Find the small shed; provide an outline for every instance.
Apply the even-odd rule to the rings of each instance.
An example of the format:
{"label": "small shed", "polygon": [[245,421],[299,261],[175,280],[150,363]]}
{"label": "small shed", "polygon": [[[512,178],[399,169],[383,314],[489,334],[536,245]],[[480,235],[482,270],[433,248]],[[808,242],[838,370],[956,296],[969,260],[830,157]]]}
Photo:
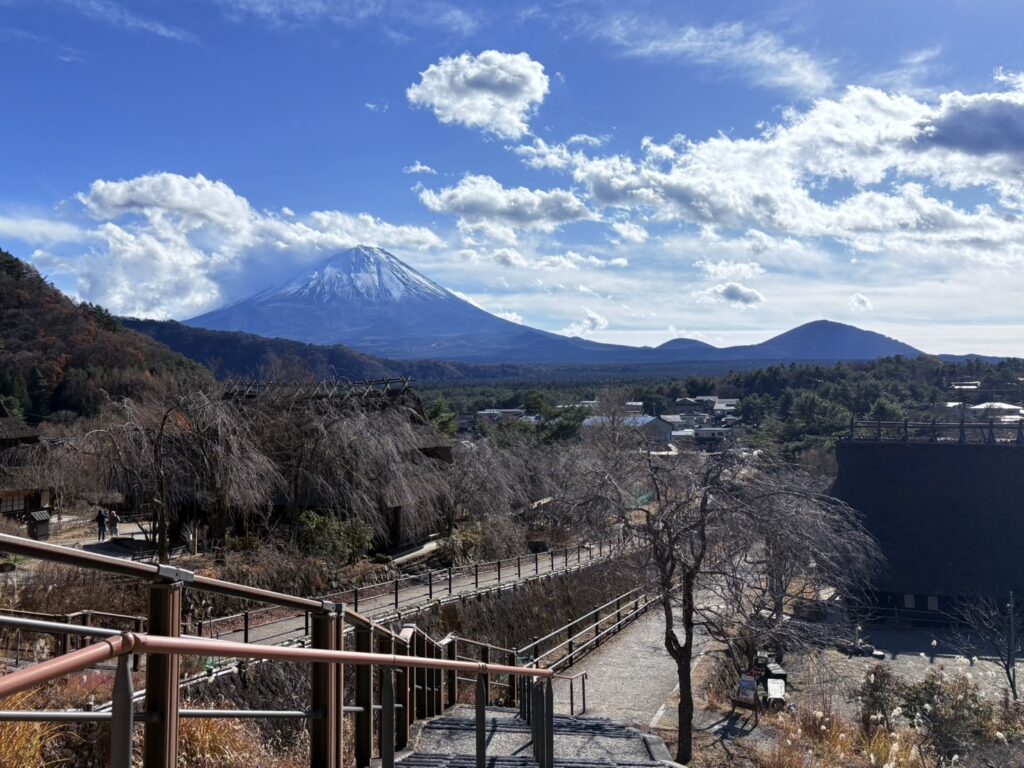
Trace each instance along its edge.
{"label": "small shed", "polygon": [[50,511],[43,509],[30,512],[25,515],[25,519],[29,536],[36,540],[45,541],[49,539],[50,535]]}

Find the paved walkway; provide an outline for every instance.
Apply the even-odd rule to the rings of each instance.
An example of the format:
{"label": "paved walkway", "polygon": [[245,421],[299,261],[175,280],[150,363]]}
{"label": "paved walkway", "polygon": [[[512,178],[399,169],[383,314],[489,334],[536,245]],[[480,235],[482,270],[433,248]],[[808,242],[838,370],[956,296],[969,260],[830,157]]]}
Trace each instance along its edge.
{"label": "paved walkway", "polygon": [[[332,596],[333,600],[376,620],[410,616],[432,605],[456,600],[490,590],[527,582],[550,575],[587,567],[593,563],[609,558],[609,549],[605,547],[599,551],[597,546],[585,546],[564,551],[524,556],[492,563],[454,569],[450,578],[446,570],[401,577],[396,594],[394,582],[358,588],[358,597],[353,590]],[[283,610],[254,612],[250,616],[249,642],[277,644],[298,639],[307,635],[305,617]],[[245,638],[241,617],[228,624],[221,621],[205,628],[202,635],[242,642]]]}
{"label": "paved walkway", "polygon": [[[570,758],[582,765],[609,766],[659,766],[651,758],[639,734],[602,718],[572,718],[556,715],[554,719],[554,753],[556,760]],[[452,758],[475,755],[475,708],[465,705],[460,705],[424,725],[415,743],[415,753],[402,760],[402,765],[437,766],[455,766],[463,762]],[[517,717],[517,710],[488,706],[486,750],[491,765],[500,757],[518,757],[526,766],[533,765],[530,726]]]}
{"label": "paved walkway", "polygon": [[[645,731],[660,719],[677,686],[675,663],[664,648],[665,621],[659,606],[654,607],[604,644],[570,668],[562,670],[562,674],[573,675],[587,671],[587,715],[603,717]],[[569,713],[569,681],[556,680],[555,701],[556,712]],[[580,682],[576,681],[575,703],[578,712],[581,703]],[[695,655],[701,653],[704,644],[698,640]]]}

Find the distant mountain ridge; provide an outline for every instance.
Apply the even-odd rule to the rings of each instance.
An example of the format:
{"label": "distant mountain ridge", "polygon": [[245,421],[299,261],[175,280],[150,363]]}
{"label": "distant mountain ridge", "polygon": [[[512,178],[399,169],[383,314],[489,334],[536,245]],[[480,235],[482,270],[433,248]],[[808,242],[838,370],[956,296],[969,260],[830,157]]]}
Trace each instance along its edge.
{"label": "distant mountain ridge", "polygon": [[759,344],[720,348],[695,339],[673,339],[657,347],[634,347],[604,343],[542,331],[496,317],[447,290],[381,248],[359,246],[334,255],[314,269],[277,286],[187,321],[185,325],[217,331],[233,331],[324,346],[344,345],[357,352],[393,360],[425,359],[483,364],[568,364],[601,365],[661,364],[677,362],[758,360],[767,361],[868,360],[897,355],[916,357],[924,353],[897,340],[845,324],[821,320],[802,325]]}

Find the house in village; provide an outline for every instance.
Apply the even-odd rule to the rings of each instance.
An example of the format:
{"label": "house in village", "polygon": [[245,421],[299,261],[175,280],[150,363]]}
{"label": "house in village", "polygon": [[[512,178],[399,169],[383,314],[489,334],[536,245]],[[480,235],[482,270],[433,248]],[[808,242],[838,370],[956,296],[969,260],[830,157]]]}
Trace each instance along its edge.
{"label": "house in village", "polygon": [[[49,537],[51,489],[38,487],[38,483],[33,481],[28,468],[24,466],[16,459],[0,463],[0,516],[26,524],[29,534],[35,538],[44,539]],[[38,432],[13,415],[0,402],[0,456],[8,455],[20,445],[39,443]]]}
{"label": "house in village", "polygon": [[582,424],[583,429],[592,429],[598,427],[606,427],[615,424],[640,431],[646,438],[649,444],[667,444],[671,442],[673,427],[669,422],[657,417],[645,415],[630,414],[615,420],[606,416],[592,416],[585,419]]}

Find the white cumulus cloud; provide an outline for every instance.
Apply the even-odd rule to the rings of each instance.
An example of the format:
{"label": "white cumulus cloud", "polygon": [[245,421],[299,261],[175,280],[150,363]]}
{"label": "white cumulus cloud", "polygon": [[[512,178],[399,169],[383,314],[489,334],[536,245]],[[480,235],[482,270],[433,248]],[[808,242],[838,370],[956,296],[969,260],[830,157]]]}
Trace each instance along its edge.
{"label": "white cumulus cloud", "polygon": [[724,303],[743,308],[750,308],[758,306],[765,301],[764,296],[755,289],[746,286],[739,282],[732,281],[722,283],[697,293],[698,301],[711,301]]}
{"label": "white cumulus cloud", "polygon": [[873,305],[869,298],[860,292],[855,292],[849,296],[849,305],[852,311],[870,311],[873,309]]}
{"label": "white cumulus cloud", "polygon": [[412,105],[431,109],[441,122],[481,129],[500,138],[518,139],[529,132],[529,119],[543,101],[549,90],[549,80],[542,65],[525,53],[506,53],[487,49],[478,55],[464,53],[456,57],[444,57],[421,73],[421,80],[407,88],[406,95]]}
{"label": "white cumulus cloud", "polygon": [[403,168],[403,173],[410,174],[421,174],[436,175],[437,171],[433,168],[417,160],[412,164]]}
{"label": "white cumulus cloud", "polygon": [[578,321],[571,323],[558,332],[564,335],[573,337],[578,336],[587,336],[599,331],[606,329],[609,325],[609,321],[603,316],[587,307],[583,307],[584,313],[584,317]]}

